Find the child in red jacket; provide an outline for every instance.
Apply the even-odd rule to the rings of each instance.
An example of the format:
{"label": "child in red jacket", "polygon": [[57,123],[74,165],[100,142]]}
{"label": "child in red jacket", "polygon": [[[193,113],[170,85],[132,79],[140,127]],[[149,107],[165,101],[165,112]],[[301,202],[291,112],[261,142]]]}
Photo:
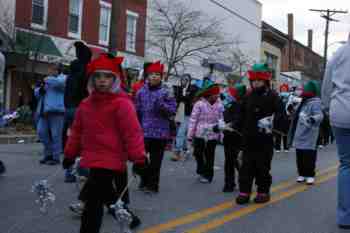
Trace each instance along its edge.
{"label": "child in red jacket", "polygon": [[102,222],[104,204],[113,202],[116,198],[116,192],[113,186],[113,181],[119,178],[126,172],[127,166],[127,160],[131,160],[134,164],[140,168],[144,166],[145,160],[145,153],[142,130],[138,122],[137,115],[132,102],[126,94],[122,92],[120,85],[120,65],[123,59],[110,57],[106,54],[102,54],[100,57],[92,61],[88,66],[88,72],[89,78],[88,85],[91,92],[90,96],[81,103],[77,111],[70,135],[65,148],[65,158],[62,166],[67,167],[71,166],[74,162],[76,155],[81,155],[81,166],[90,170],[89,177],[82,190],[79,197],[85,204],[81,222],[80,233],[99,233]]}

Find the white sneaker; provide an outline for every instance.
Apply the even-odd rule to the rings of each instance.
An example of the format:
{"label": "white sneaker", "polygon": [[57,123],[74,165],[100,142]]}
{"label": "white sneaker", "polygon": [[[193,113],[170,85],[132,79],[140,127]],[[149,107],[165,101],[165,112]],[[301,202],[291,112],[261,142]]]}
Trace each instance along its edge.
{"label": "white sneaker", "polygon": [[301,183],[305,181],[305,177],[301,176],[299,176],[296,181],[299,183]]}
{"label": "white sneaker", "polygon": [[280,153],[281,151],[280,150],[276,150],[276,153]]}
{"label": "white sneaker", "polygon": [[198,180],[202,183],[210,183],[209,180],[203,177],[202,177]]}
{"label": "white sneaker", "polygon": [[313,185],[315,181],[316,180],[312,177],[307,177],[306,179],[306,183],[309,185]]}
{"label": "white sneaker", "polygon": [[289,153],[289,150],[284,150],[285,153]]}
{"label": "white sneaker", "polygon": [[74,203],[69,206],[69,208],[71,211],[79,216],[81,216],[83,213],[84,208],[84,204],[81,202],[77,202],[79,203]]}

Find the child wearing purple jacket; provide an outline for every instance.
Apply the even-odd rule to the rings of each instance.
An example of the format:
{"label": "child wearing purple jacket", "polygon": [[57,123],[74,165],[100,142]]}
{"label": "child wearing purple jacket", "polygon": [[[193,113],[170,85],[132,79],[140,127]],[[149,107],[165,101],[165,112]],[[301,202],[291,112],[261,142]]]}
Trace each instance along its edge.
{"label": "child wearing purple jacket", "polygon": [[150,157],[146,172],[141,179],[140,188],[141,189],[148,193],[158,193],[159,189],[160,171],[165,149],[166,143],[170,136],[170,122],[176,113],[176,103],[175,98],[171,97],[169,91],[162,84],[162,79],[164,67],[159,61],[148,66],[146,70],[147,78],[148,81],[144,87],[137,93],[136,100],[136,107],[141,125],[144,131],[145,148]]}

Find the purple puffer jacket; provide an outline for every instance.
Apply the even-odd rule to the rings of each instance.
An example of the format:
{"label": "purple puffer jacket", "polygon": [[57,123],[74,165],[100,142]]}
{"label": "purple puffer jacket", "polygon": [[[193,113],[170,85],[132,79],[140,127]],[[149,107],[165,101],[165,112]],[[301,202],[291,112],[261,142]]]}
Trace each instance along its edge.
{"label": "purple puffer jacket", "polygon": [[169,119],[174,117],[176,113],[176,101],[174,97],[170,97],[168,89],[162,86],[149,88],[149,85],[145,85],[137,94],[136,99],[136,107],[141,124],[144,131],[144,138],[163,139],[170,139],[170,123]]}

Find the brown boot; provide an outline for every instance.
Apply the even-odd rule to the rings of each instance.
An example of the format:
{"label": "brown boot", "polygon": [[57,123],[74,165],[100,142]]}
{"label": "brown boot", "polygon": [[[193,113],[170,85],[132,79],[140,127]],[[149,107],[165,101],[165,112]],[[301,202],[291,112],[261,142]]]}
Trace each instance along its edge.
{"label": "brown boot", "polygon": [[260,204],[266,203],[270,201],[270,194],[266,193],[258,193],[254,200],[255,203]]}
{"label": "brown boot", "polygon": [[176,162],[181,160],[182,158],[181,154],[179,153],[173,153],[175,154],[171,157],[171,161],[172,161]]}

